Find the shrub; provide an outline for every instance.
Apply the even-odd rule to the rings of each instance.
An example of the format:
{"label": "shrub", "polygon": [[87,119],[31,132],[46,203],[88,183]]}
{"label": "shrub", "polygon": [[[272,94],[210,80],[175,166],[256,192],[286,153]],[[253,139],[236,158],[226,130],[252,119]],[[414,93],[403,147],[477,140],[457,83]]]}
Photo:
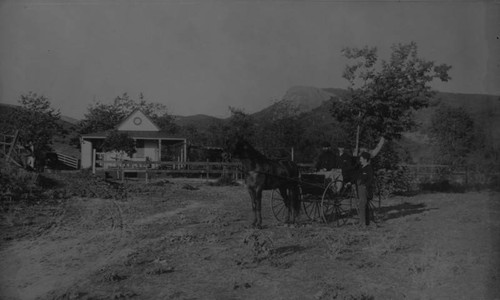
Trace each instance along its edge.
{"label": "shrub", "polygon": [[33,172],[29,172],[23,169],[8,164],[3,161],[2,160],[0,168],[0,197],[5,198],[9,197],[10,199],[15,200],[23,199],[30,200],[41,197],[42,192],[42,188],[37,185],[38,174]]}
{"label": "shrub", "polygon": [[379,190],[380,194],[383,198],[387,198],[393,195],[400,195],[405,194],[411,191],[411,178],[405,167],[400,167],[396,169],[381,169],[376,172],[376,188]]}

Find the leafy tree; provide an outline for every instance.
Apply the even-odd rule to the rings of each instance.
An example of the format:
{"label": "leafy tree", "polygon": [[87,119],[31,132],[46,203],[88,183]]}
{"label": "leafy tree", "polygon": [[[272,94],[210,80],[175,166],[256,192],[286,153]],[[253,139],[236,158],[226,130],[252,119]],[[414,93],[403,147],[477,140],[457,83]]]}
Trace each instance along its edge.
{"label": "leafy tree", "polygon": [[198,129],[192,124],[188,124],[190,125],[181,126],[180,129],[180,133],[190,141],[194,142],[195,140],[197,145],[205,145],[206,143],[206,137],[204,134],[200,133]]}
{"label": "leafy tree", "polygon": [[450,78],[448,72],[451,67],[445,64],[437,65],[433,62],[417,57],[417,44],[413,42],[409,44],[398,44],[392,46],[392,53],[388,61],[384,60],[379,61],[376,48],[365,47],[361,49],[355,48],[343,48],[343,55],[354,63],[346,66],[343,76],[349,83],[349,94],[341,101],[333,101],[332,115],[348,129],[352,137],[358,129],[361,140],[368,144],[372,145],[378,137],[384,136],[389,139],[399,139],[402,132],[413,129],[416,125],[412,115],[414,111],[428,106],[430,100],[435,93],[430,87],[430,83],[436,79],[447,82]]}
{"label": "leafy tree", "polygon": [[54,135],[60,130],[60,126],[57,121],[60,120],[60,112],[51,107],[50,101],[47,97],[31,92],[27,94],[21,95],[19,101],[20,107],[14,109],[13,113],[7,116],[12,127],[19,130],[19,141],[24,147],[31,141],[34,147],[34,156],[40,160],[44,158],[46,152],[51,151],[51,146]]}
{"label": "leafy tree", "polygon": [[216,121],[211,124],[204,133],[205,137],[204,141],[207,146],[222,147],[224,146],[227,140],[239,136],[243,136],[249,140],[253,139],[255,132],[255,126],[253,118],[241,109],[230,107],[229,108],[231,115],[227,120],[220,122]]}
{"label": "leafy tree", "polygon": [[253,118],[248,114],[244,112],[244,110],[232,107],[229,108],[231,115],[228,121],[228,125],[224,129],[225,135],[230,137],[237,135],[244,136],[248,140],[253,140],[255,132],[255,123]]}
{"label": "leafy tree", "polygon": [[440,163],[458,165],[466,163],[468,157],[481,142],[481,135],[477,134],[473,120],[469,114],[462,107],[454,108],[443,105],[436,110],[431,119],[430,136],[434,144],[438,145],[438,158]]}
{"label": "leafy tree", "polygon": [[220,147],[224,145],[225,141],[227,138],[226,133],[228,132],[229,128],[225,123],[225,122],[217,120],[217,121],[212,122],[208,127],[204,134],[206,137],[206,145],[209,146],[216,147]]}
{"label": "leafy tree", "polygon": [[120,160],[123,160],[124,154],[127,154],[130,158],[136,151],[134,138],[133,140],[127,133],[119,132],[114,130],[109,132],[107,136],[103,142],[102,147],[103,151],[108,152],[114,151],[118,153]]}
{"label": "leafy tree", "polygon": [[203,132],[205,138],[201,140],[205,145],[215,147],[223,147],[226,143],[227,140],[238,136],[244,136],[247,140],[252,140],[255,134],[255,124],[253,118],[241,109],[230,107],[229,108],[231,115],[226,121],[215,121],[210,125],[208,126],[207,130]]}
{"label": "leafy tree", "polygon": [[84,119],[79,123],[80,128],[79,132],[83,134],[104,131],[112,129],[126,116],[118,107],[114,105],[110,105],[97,102],[88,108],[88,112],[84,115]]}
{"label": "leafy tree", "polygon": [[283,151],[283,149],[288,149],[292,147],[296,148],[298,144],[302,139],[303,132],[303,128],[299,119],[300,115],[299,107],[291,101],[283,99],[283,100],[278,101],[272,106],[268,116],[259,122],[255,129],[258,138],[255,140],[256,144],[259,148],[264,149],[272,156],[279,156],[277,157],[289,156],[289,153]]}
{"label": "leafy tree", "polygon": [[161,129],[175,134],[179,129],[174,122],[174,117],[169,114],[165,105],[158,103],[151,103],[146,101],[142,93],[139,95],[139,99],[137,100],[132,99],[126,92],[120,96],[117,96],[111,104],[105,104],[98,101],[88,107],[88,112],[84,115],[84,119],[80,123],[80,133],[84,134],[89,133],[109,130],[114,128],[122,120],[134,110],[139,109],[156,123]]}

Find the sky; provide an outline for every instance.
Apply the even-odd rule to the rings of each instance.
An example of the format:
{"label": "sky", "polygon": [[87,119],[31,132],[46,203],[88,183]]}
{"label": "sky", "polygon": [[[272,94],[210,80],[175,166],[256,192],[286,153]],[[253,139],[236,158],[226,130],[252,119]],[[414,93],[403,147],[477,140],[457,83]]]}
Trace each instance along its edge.
{"label": "sky", "polygon": [[451,82],[432,84],[436,90],[448,92],[500,95],[500,3],[491,1],[331,1],[272,0],[268,1],[220,0],[142,0],[0,0],[0,103],[17,104],[20,96],[31,91],[49,98],[53,107],[66,116],[81,119],[95,101],[110,103],[117,96],[126,92],[134,99],[142,92],[147,101],[165,104],[171,114],[178,115],[205,114],[218,117],[228,117],[230,106],[252,113],[261,110],[282,98],[288,89],[294,86],[332,87],[345,88],[348,82],[341,75],[347,62],[340,52],[345,47],[376,46],[381,59],[388,59],[391,45],[415,41],[421,58],[451,65]]}

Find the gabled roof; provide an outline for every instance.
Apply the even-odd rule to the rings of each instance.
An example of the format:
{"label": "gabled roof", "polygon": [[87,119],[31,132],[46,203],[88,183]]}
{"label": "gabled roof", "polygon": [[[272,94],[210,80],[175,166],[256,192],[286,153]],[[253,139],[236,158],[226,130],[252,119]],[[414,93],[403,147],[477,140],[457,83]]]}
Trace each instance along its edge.
{"label": "gabled roof", "polygon": [[135,109],[117,125],[115,127],[116,130],[121,131],[160,131],[160,128],[145,114],[139,109]]}

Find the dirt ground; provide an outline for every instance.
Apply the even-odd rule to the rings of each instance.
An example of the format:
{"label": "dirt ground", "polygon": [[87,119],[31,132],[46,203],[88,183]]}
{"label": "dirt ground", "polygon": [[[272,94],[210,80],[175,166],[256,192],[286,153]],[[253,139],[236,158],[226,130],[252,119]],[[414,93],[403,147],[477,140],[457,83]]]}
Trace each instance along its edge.
{"label": "dirt ground", "polygon": [[269,206],[270,192],[264,195],[264,229],[256,230],[249,227],[252,218],[250,200],[243,186],[211,186],[202,181],[160,181],[162,192],[130,196],[125,200],[72,198],[57,206],[38,206],[4,212],[1,219],[0,273],[0,299],[500,299],[500,198],[497,192],[473,192],[461,194],[423,194],[411,197],[395,197],[381,203],[386,218],[378,225],[362,230],[352,225],[338,226],[309,222],[303,214],[297,227],[287,227],[275,221]]}

